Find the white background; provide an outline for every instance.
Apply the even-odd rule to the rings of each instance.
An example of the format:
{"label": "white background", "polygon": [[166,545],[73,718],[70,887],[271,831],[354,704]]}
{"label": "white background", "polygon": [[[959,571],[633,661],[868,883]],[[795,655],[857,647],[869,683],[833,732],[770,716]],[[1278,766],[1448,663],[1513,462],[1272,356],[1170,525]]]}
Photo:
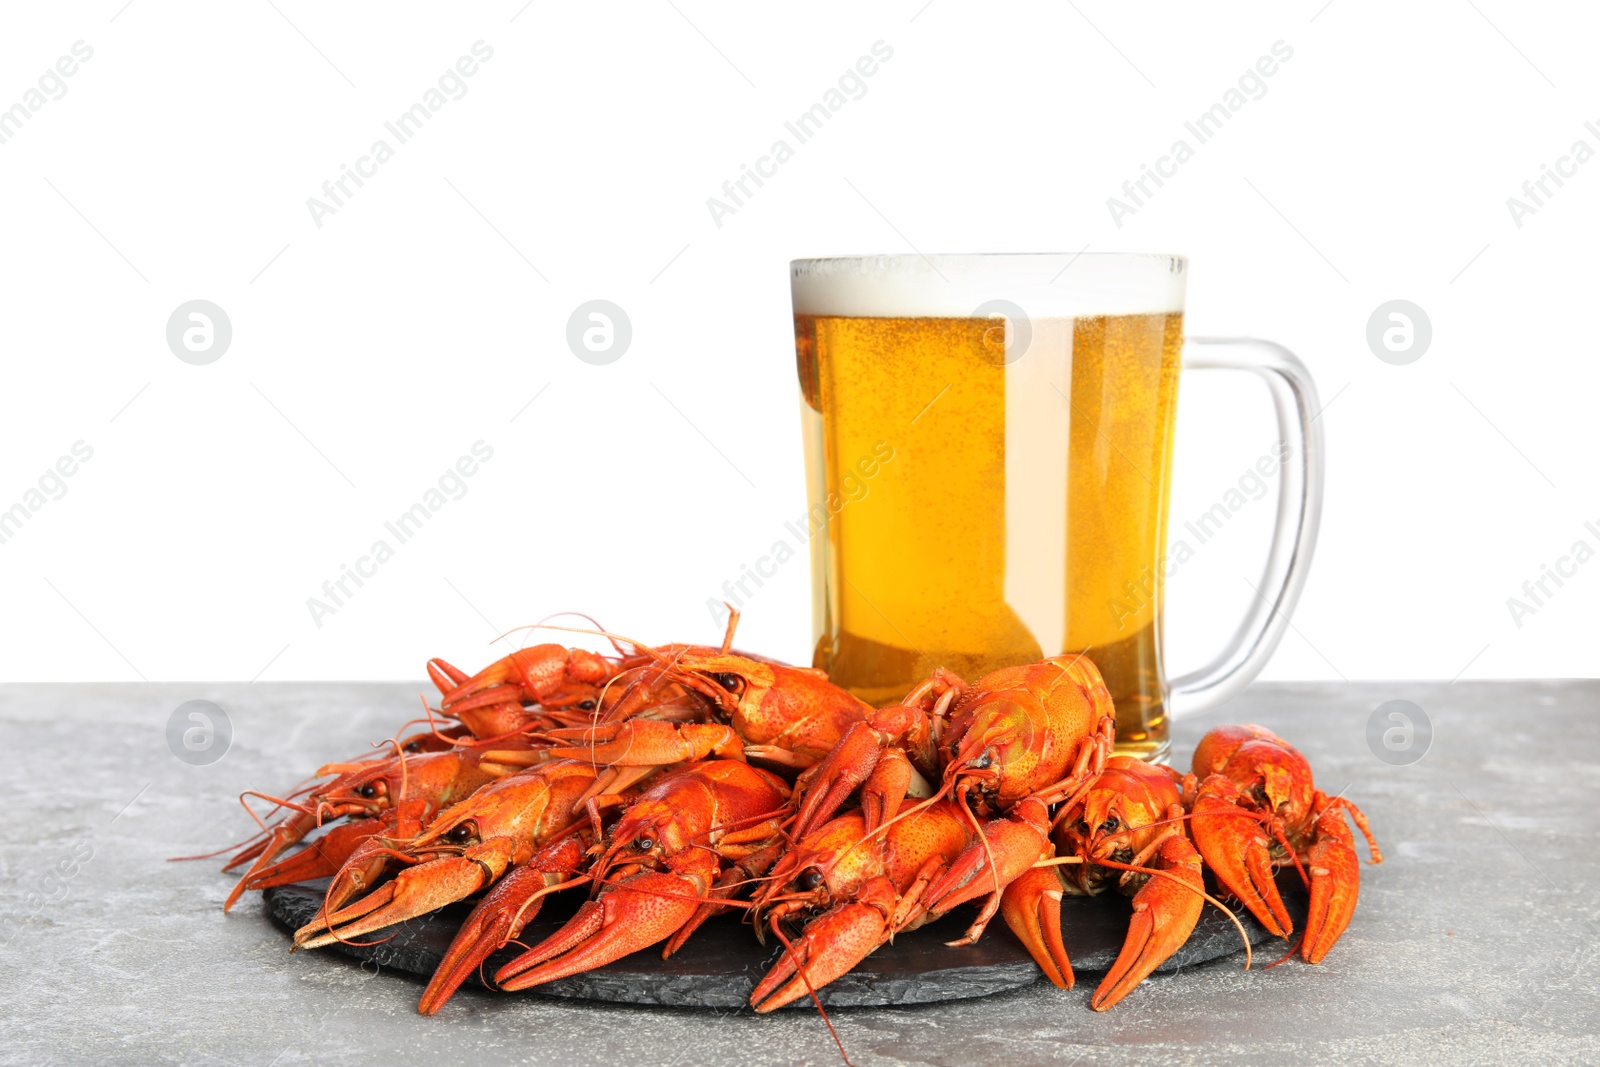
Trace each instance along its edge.
{"label": "white background", "polygon": [[[476,669],[497,632],[563,610],[585,610],[620,632],[659,641],[716,637],[706,604],[805,509],[786,267],[791,257],[866,252],[1136,250],[1189,255],[1189,332],[1274,337],[1311,365],[1327,403],[1328,499],[1317,558],[1294,624],[1265,677],[1324,679],[1595,675],[1600,559],[1586,565],[1518,628],[1505,602],[1600,522],[1595,470],[1597,160],[1516,227],[1505,202],[1600,121],[1592,10],[1483,0],[1241,4],[981,4],[944,0],[758,8],[685,0],[589,5],[517,0],[446,11],[434,5],[107,2],[7,8],[0,31],[0,108],[14,104],[79,39],[95,54],[0,150],[5,387],[0,439],[0,509],[12,505],[79,439],[95,454],[0,552],[0,677],[10,680],[417,678],[430,654]],[[1184,379],[1173,514],[1176,525],[1208,508],[1273,442],[1264,390],[1217,375]],[[1168,590],[1171,667],[1196,666],[1224,641],[1258,576],[1273,508],[1254,504],[1176,574]],[[479,439],[495,454],[439,514],[319,629],[305,605]],[[1117,228],[1105,205],[1281,39],[1294,55],[1150,202]],[[894,56],[745,206],[716,226],[705,205],[881,39]],[[480,39],[494,58],[319,229],[305,203],[358,157]],[[808,576],[801,556],[750,601],[739,644],[801,662],[809,658]],[[568,314],[592,297],[616,301],[632,317],[632,347],[609,367],[582,364],[564,343]],[[1372,309],[1395,297],[1417,302],[1433,321],[1432,348],[1409,367],[1380,363],[1364,341]],[[231,348],[209,367],[180,363],[164,341],[167,316],[195,297],[221,304],[234,326]]]}

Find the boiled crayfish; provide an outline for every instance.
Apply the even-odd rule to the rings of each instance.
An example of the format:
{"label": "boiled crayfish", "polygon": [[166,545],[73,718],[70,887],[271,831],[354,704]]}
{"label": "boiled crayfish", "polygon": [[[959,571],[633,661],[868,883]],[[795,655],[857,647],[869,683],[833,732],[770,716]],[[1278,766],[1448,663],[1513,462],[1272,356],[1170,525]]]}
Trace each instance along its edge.
{"label": "boiled crayfish", "polygon": [[1191,775],[1124,757],[1113,757],[1096,783],[1078,801],[1059,810],[1046,859],[1005,889],[1004,917],[1053,983],[1070,989],[1074,979],[1061,934],[1059,911],[1063,895],[1092,895],[1114,888],[1133,895],[1134,913],[1123,949],[1090,1002],[1097,1011],[1111,1008],[1186,942],[1196,926],[1204,899],[1202,870],[1210,869],[1224,893],[1242,902],[1272,935],[1287,937],[1294,929],[1275,882],[1276,870],[1292,864],[1309,886],[1310,906],[1299,950],[1307,963],[1319,963],[1349,924],[1359,892],[1359,863],[1344,816],[1347,812],[1365,836],[1374,864],[1383,859],[1361,810],[1343,797],[1331,798],[1314,788],[1309,762],[1287,742],[1260,726],[1222,726],[1208,733],[1197,748]]}
{"label": "boiled crayfish", "polygon": [[296,949],[352,940],[482,893],[420,1001],[420,1011],[432,1015],[491,954],[516,939],[550,893],[586,889],[591,897],[562,928],[499,969],[498,985],[518,990],[592,969],[659,942],[670,955],[710,916],[735,909],[784,948],[750,999],[759,1013],[794,1002],[847,972],[882,944],[972,902],[982,905],[958,945],[974,942],[998,912],[1058,987],[1074,984],[1059,913],[1063,897],[1117,891],[1133,896],[1133,914],[1122,952],[1090,1002],[1097,1011],[1115,1005],[1187,940],[1207,899],[1237,899],[1272,933],[1287,938],[1294,930],[1274,878],[1291,865],[1310,888],[1310,909],[1298,951],[1318,963],[1351,921],[1360,873],[1347,814],[1367,839],[1373,863],[1382,858],[1354,803],[1316,790],[1305,758],[1261,726],[1218,727],[1201,740],[1189,775],[1113,755],[1114,708],[1097,668],[1084,656],[1062,656],[993,672],[971,684],[941,668],[897,704],[875,710],[815,671],[732,651],[735,612],[720,646],[648,645],[611,635],[613,655],[548,643],[517,651],[472,676],[437,658],[427,668],[441,695],[424,731],[388,742],[393,754],[323,766],[324,783],[270,801],[286,814],[240,848],[228,868],[250,864],[230,895],[317,878],[331,878],[322,910],[294,936]]}

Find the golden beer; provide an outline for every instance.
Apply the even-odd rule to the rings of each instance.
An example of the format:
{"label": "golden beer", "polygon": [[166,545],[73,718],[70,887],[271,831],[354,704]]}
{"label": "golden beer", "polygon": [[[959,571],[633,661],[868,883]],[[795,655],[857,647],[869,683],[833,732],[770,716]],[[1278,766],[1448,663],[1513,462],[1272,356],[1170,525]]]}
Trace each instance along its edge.
{"label": "golden beer", "polygon": [[866,314],[876,297],[832,301],[832,292],[804,292],[797,273],[795,327],[812,515],[826,514],[825,533],[813,537],[815,665],[874,705],[892,702],[941,665],[972,681],[988,671],[1064,652],[1084,652],[1098,665],[1117,705],[1119,751],[1159,759],[1167,745],[1160,635],[1163,560],[1182,331],[1181,305],[1128,314],[1014,315]]}
{"label": "golden beer", "polygon": [[[1322,510],[1323,450],[1317,391],[1310,372],[1289,350],[1268,340],[1182,336],[1187,261],[1176,255],[1080,252],[1072,255],[909,255],[798,260],[791,267],[810,512],[815,664],[868,701],[887,704],[942,665],[972,681],[987,671],[1058,654],[1087,653],[1101,669],[1117,705],[1119,750],[1149,759],[1165,758],[1169,719],[1219,706],[1256,678],[1284,634],[1308,572]],[[1174,679],[1163,673],[1162,607],[1168,501],[1179,363],[1188,370],[1249,372],[1265,384],[1277,420],[1280,479],[1277,520],[1257,596],[1213,660]]]}

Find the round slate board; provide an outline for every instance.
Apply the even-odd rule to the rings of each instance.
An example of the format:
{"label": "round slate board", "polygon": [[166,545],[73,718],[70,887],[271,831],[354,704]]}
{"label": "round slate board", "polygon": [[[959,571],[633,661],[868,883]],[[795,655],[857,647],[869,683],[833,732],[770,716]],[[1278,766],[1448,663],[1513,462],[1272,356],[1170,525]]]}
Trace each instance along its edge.
{"label": "round slate board", "polygon": [[[965,907],[945,919],[902,936],[877,950],[851,972],[818,991],[824,1006],[841,1007],[917,1004],[978,997],[1027,986],[1042,976],[1032,958],[998,916],[976,945],[950,949],[943,943],[960,937],[975,913]],[[735,914],[709,920],[672,959],[662,961],[659,947],[646,949],[588,973],[544,984],[532,991],[543,995],[617,1003],[729,1009],[746,1008],[751,991],[778,955],[778,946],[763,947]],[[395,935],[377,945],[331,945],[332,951],[425,979],[432,974],[472,905],[464,902],[394,927]],[[1126,897],[1110,894],[1091,898],[1065,898],[1062,911],[1063,935],[1074,970],[1080,975],[1106,972],[1120,949],[1132,909]],[[1188,943],[1158,969],[1165,972],[1232,955],[1244,950],[1236,927],[1209,903]],[[265,890],[266,911],[279,928],[289,933],[314,918],[322,899],[321,884],[310,884]],[[559,927],[577,906],[581,893],[552,899],[519,938],[532,946]],[[1278,883],[1298,927],[1305,912],[1305,893],[1291,871]],[[1254,945],[1270,939],[1267,932],[1242,907],[1235,910]],[[492,956],[478,974],[485,979],[521,951],[513,945]],[[810,1007],[809,998],[792,1006]]]}

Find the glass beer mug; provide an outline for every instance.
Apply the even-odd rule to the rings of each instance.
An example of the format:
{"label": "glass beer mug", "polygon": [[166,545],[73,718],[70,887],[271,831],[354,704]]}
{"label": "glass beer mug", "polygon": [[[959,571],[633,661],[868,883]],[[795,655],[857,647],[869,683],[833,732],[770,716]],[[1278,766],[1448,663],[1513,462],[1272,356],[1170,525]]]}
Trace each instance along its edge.
{"label": "glass beer mug", "polygon": [[[795,260],[791,269],[811,526],[815,666],[875,706],[893,702],[940,665],[971,681],[991,670],[1063,653],[1086,653],[1102,671],[1118,711],[1118,751],[1151,760],[1167,757],[1169,717],[1210,707],[1237,693],[1259,672],[1283,634],[1310,563],[1321,508],[1322,449],[1315,386],[1302,362],[1268,341],[1184,338],[1182,320],[1187,264],[1178,255],[1092,254],[900,256]],[[1163,673],[1161,627],[1169,493],[1179,372],[1184,367],[1249,370],[1264,378],[1276,409],[1282,461],[1277,524],[1258,597],[1222,652],[1201,670],[1168,680]]]}

